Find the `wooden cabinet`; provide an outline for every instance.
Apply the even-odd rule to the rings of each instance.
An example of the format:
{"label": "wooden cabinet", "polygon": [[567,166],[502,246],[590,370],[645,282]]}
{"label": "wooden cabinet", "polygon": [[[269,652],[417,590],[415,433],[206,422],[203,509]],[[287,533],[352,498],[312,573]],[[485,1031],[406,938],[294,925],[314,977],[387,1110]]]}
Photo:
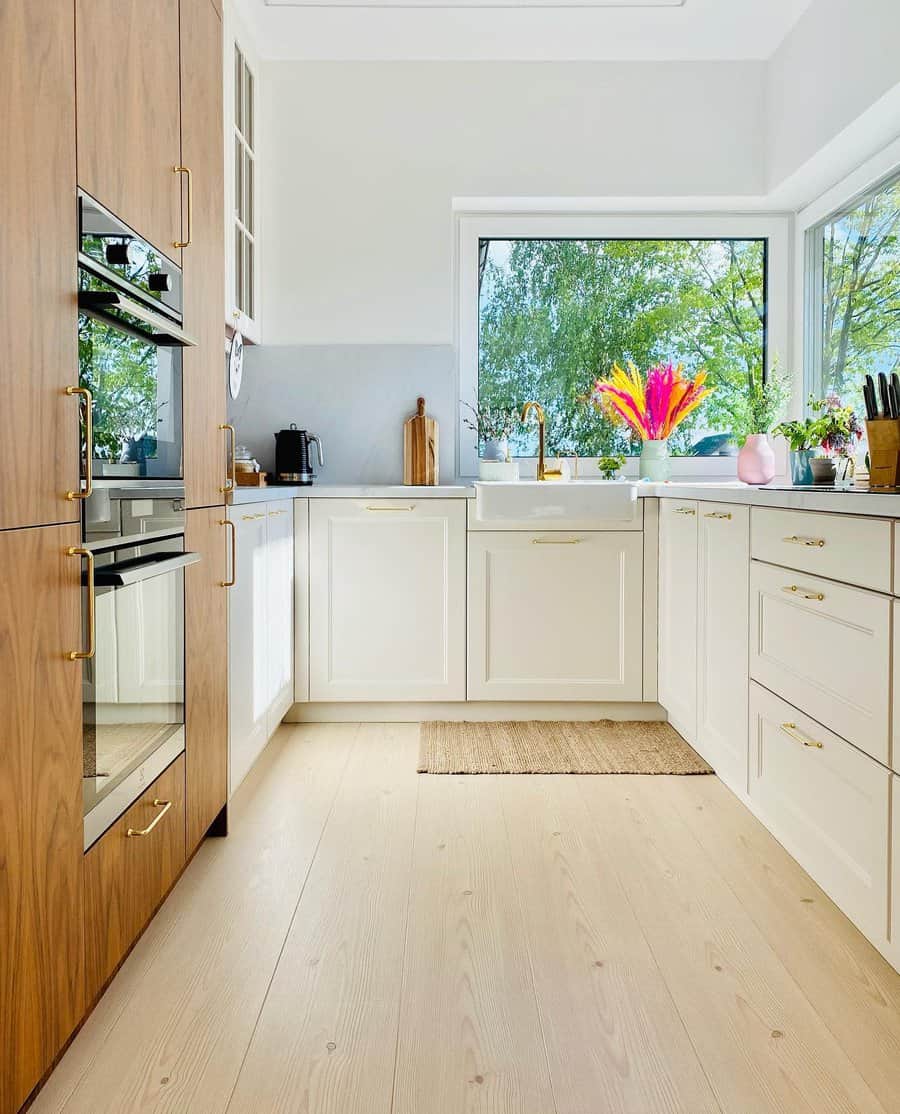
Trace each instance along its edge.
{"label": "wooden cabinet", "polygon": [[81,664],[69,661],[66,653],[81,646],[80,595],[81,561],[67,554],[67,547],[79,545],[79,526],[67,526],[0,532],[0,701],[4,710],[0,762],[0,1113],[16,1112],[51,1063],[81,1017],[84,1004],[84,973],[82,953],[82,799]]}
{"label": "wooden cabinet", "polygon": [[466,509],[465,500],[414,498],[407,500],[310,499],[310,699],[314,701],[416,701],[465,699],[465,592]]}
{"label": "wooden cabinet", "polygon": [[468,697],[472,700],[523,700],[639,701],[642,697],[642,625],[643,541],[641,533],[612,531],[579,533],[471,532],[468,541]]}
{"label": "wooden cabinet", "polygon": [[187,663],[185,702],[186,751],[185,756],[187,854],[192,853],[225,805],[227,800],[228,728],[228,608],[227,591],[223,584],[229,579],[230,553],[229,528],[223,524],[223,511],[217,507],[187,511],[185,540],[186,550],[201,554],[202,561],[185,569],[185,647]]}
{"label": "wooden cabinet", "polygon": [[183,756],[177,759],[90,849],[84,857],[85,917],[85,953],[87,1001],[92,1002],[137,938],[181,872],[185,861],[185,818],[184,807],[185,761]]}
{"label": "wooden cabinet", "polygon": [[747,736],[746,732],[749,671],[748,663],[750,510],[745,506],[701,502],[698,507],[697,716],[696,747],[726,784],[742,793],[747,792]]}
{"label": "wooden cabinet", "polygon": [[658,700],[667,711],[669,720],[688,742],[695,744],[697,731],[698,543],[698,502],[662,498],[660,502],[659,529],[658,677]]}
{"label": "wooden cabinet", "polygon": [[173,169],[181,164],[179,43],[179,0],[75,0],[77,67],[77,161],[78,185],[177,263],[179,254],[175,244],[183,240],[181,204],[182,176]]}
{"label": "wooden cabinet", "polygon": [[267,738],[272,735],[293,703],[294,677],[293,613],[294,603],[294,516],[291,500],[267,505],[266,566],[266,628],[267,634],[266,657],[267,681]]}
{"label": "wooden cabinet", "polygon": [[223,360],[224,224],[222,65],[222,24],[209,0],[181,0],[181,114],[182,162],[191,172],[193,199],[191,210],[190,244],[182,251],[185,329],[196,338],[198,346],[184,349],[184,469],[187,506],[194,507],[222,504],[226,465],[226,443],[221,426],[226,420],[225,381]]}
{"label": "wooden cabinet", "polygon": [[0,7],[0,117],[4,121],[0,181],[0,316],[3,353],[0,365],[0,465],[3,489],[0,499],[0,529],[79,520],[79,504],[65,497],[78,486],[80,427],[78,398],[65,396],[65,386],[78,383],[77,349],[76,262],[74,21],[71,4],[63,0],[4,0]]}

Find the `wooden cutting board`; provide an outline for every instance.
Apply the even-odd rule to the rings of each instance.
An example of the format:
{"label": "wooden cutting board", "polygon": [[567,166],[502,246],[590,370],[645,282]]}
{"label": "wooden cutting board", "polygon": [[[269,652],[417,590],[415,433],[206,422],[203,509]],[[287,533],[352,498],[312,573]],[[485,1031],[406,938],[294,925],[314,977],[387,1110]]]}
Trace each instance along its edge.
{"label": "wooden cutting board", "polygon": [[438,422],[425,414],[425,398],[419,397],[417,401],[417,412],[404,422],[404,461],[403,484],[408,485],[437,485],[439,481],[439,437]]}

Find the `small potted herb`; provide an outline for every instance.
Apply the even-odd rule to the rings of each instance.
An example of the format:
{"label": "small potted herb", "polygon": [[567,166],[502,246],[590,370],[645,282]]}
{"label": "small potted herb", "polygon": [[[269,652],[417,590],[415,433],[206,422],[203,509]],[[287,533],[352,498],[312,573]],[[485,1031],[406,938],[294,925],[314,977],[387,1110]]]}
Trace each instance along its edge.
{"label": "small potted herb", "polygon": [[485,461],[509,461],[509,437],[519,422],[519,410],[515,407],[480,404],[473,406],[468,403],[462,403],[470,413],[462,418],[464,425],[477,434],[480,451],[480,458]]}
{"label": "small potted herb", "polygon": [[612,456],[605,456],[598,459],[598,467],[604,479],[610,481],[617,479],[625,463],[625,457],[621,455],[616,455]]}

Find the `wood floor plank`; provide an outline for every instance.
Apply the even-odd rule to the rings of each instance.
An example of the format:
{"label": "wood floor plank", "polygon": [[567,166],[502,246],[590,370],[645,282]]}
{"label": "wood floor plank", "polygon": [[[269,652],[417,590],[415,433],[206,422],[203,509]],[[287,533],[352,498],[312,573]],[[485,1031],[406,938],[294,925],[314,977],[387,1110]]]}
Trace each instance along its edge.
{"label": "wood floor plank", "polygon": [[667,801],[667,778],[630,777],[624,787],[620,777],[579,777],[578,782],[598,831],[634,909],[725,1114],[886,1114],[884,1109],[698,843]]}
{"label": "wood floor plank", "polygon": [[326,1110],[348,1114],[390,1114],[417,791],[418,730],[416,725],[382,725],[371,730],[352,756],[323,836],[228,1110],[230,1114],[318,1114]]}
{"label": "wood floor plank", "polygon": [[574,781],[564,777],[505,777],[500,788],[550,1066],[551,1081],[558,1114],[658,1114],[702,1114],[721,1111],[667,988]]}
{"label": "wood floor plank", "polygon": [[715,778],[688,778],[672,786],[671,801],[783,963],[887,1110],[900,1111],[900,975],[895,971],[759,821]]}
{"label": "wood floor plank", "polygon": [[423,776],[420,785],[393,1114],[551,1114],[555,1112],[506,834],[495,777]]}
{"label": "wood floor plank", "polygon": [[[121,970],[106,995],[128,1002],[120,1011],[94,1012],[33,1107],[35,1114],[63,1110],[68,1114],[134,1114],[155,1111],[171,1114],[222,1114],[227,1105],[304,882],[358,731],[354,724],[322,732],[304,727],[282,728],[231,806],[231,834],[224,840],[207,840],[151,926]],[[145,955],[148,947],[156,952],[148,965]]]}

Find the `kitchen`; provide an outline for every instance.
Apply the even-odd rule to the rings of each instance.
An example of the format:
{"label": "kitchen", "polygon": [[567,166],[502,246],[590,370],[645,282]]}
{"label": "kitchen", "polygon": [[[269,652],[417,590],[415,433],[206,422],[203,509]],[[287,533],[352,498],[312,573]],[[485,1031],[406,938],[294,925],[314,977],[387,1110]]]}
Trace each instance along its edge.
{"label": "kitchen", "polygon": [[[0,1111],[434,1111],[890,1111],[900,1108],[900,720],[893,705],[900,679],[900,389],[896,316],[900,291],[900,66],[886,45],[900,28],[893,4],[818,0],[493,6],[234,0],[7,0],[0,12],[0,103],[8,128],[0,198],[1,297],[0,685],[8,714],[0,765]],[[813,80],[829,51],[843,60],[824,83]]]}

